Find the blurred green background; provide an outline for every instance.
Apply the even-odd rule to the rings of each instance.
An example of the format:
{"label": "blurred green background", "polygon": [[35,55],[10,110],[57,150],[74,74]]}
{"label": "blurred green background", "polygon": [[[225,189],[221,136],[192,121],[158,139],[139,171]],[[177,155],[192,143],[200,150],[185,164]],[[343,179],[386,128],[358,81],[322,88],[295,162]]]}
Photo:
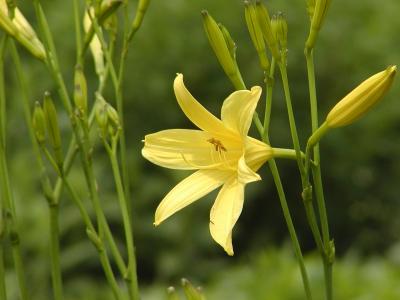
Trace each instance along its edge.
{"label": "blurred green background", "polygon": [[[132,204],[139,277],[144,299],[162,299],[168,285],[179,285],[180,277],[187,277],[203,287],[209,299],[304,299],[300,277],[291,249],[274,185],[266,166],[260,172],[264,181],[248,185],[244,210],[234,230],[235,257],[229,257],[211,239],[208,229],[209,210],[217,193],[213,193],[170,218],[158,228],[153,227],[153,214],[161,198],[188,173],[164,169],[150,164],[140,156],[144,135],[163,129],[193,127],[180,110],[173,95],[172,82],[177,72],[183,73],[189,90],[209,109],[218,115],[223,99],[234,90],[213,55],[203,31],[200,10],[207,9],[214,18],[226,26],[237,43],[238,63],[247,86],[262,85],[263,75],[245,25],[242,0],[214,1],[153,0],[140,30],[134,38],[126,68],[127,72],[124,88],[126,115],[125,123],[133,194]],[[397,79],[389,94],[379,106],[356,124],[332,132],[322,141],[322,166],[331,232],[336,244],[337,262],[334,273],[335,299],[400,299],[400,107],[399,103],[400,85]],[[377,1],[373,0],[356,1],[334,0],[318,40],[315,56],[320,115],[321,120],[334,104],[361,81],[392,64],[400,65],[400,2],[396,0]],[[30,290],[34,299],[49,299],[51,294],[48,243],[47,205],[40,191],[39,178],[22,114],[21,95],[12,64],[9,58],[6,63],[8,110],[8,159],[13,190],[17,200],[18,223]],[[78,212],[65,194],[61,203],[62,257],[63,273],[68,299],[111,299],[94,249],[87,239]],[[310,132],[306,70],[303,48],[309,24],[304,0],[279,1],[267,2],[270,12],[284,11],[289,27],[289,48],[288,71],[301,141],[303,147]],[[296,164],[292,161],[278,161],[279,166],[297,231],[305,253],[316,299],[322,299],[323,280],[322,269],[305,216],[300,196],[301,187]],[[48,1],[41,1],[48,16],[62,62],[62,69],[71,90],[75,55],[72,6],[68,1]],[[122,227],[109,165],[102,147],[99,143],[94,152],[99,187],[114,234],[123,242]],[[272,146],[290,148],[291,142],[281,86],[278,79],[274,94],[271,135]],[[56,94],[55,86],[43,65],[26,55],[24,62],[25,72],[30,81],[32,103],[41,98],[46,89]],[[10,299],[17,299],[16,283],[9,254],[7,260]],[[73,185],[86,197],[81,171],[74,167],[70,177]],[[71,133],[67,116],[59,104],[64,141],[68,143]],[[90,56],[86,71],[91,91],[97,84]],[[30,2],[20,1],[21,8],[35,26],[35,20]],[[110,88],[105,94],[109,102],[114,103],[113,93]]]}

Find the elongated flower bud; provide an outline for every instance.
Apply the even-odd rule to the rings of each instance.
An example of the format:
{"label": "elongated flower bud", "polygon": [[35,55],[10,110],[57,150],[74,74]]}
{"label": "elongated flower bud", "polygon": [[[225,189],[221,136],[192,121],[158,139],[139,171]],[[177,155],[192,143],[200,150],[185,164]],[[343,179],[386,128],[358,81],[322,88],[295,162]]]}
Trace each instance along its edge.
{"label": "elongated flower bud", "polygon": [[396,66],[389,66],[387,69],[372,76],[363,82],[337,103],[329,113],[326,119],[327,125],[331,128],[333,128],[347,125],[352,123],[361,117],[373,107],[377,103],[382,99],[389,89],[394,79],[396,72]]}
{"label": "elongated flower bud", "polygon": [[269,61],[266,54],[266,50],[263,35],[260,27],[255,5],[245,0],[245,18],[248,30],[250,34],[253,44],[257,51],[259,58],[261,66],[264,70],[269,70]]}
{"label": "elongated flower bud", "polygon": [[35,105],[32,118],[32,124],[34,132],[36,139],[40,145],[44,144],[46,140],[46,119],[45,114],[39,102],[36,102]]}
{"label": "elongated flower bud", "polygon": [[12,11],[9,11],[7,4],[5,0],[0,0],[0,27],[6,32],[13,37],[29,51],[36,57],[43,60],[46,56],[45,51],[43,45],[37,37],[35,32],[29,23],[25,18],[18,8],[16,8],[14,3],[10,3]]}
{"label": "elongated flower bud", "polygon": [[211,17],[207,11],[203,10],[202,12],[204,28],[210,44],[218,60],[224,71],[231,81],[236,88],[241,89],[244,87],[243,81],[239,70],[235,60],[232,56],[225,39],[224,35],[215,20]]}
{"label": "elongated flower bud", "polygon": [[267,9],[265,5],[260,1],[256,1],[256,8],[257,14],[259,21],[260,27],[265,40],[271,52],[273,57],[278,61],[280,60],[280,54],[275,36],[272,30],[271,24],[271,20]]}
{"label": "elongated flower bud", "polygon": [[45,92],[43,105],[43,109],[46,117],[48,134],[50,143],[53,149],[56,162],[58,166],[62,169],[63,161],[62,149],[60,129],[59,126],[57,112],[53,101],[49,92]]}
{"label": "elongated flower bud", "polygon": [[139,0],[136,12],[135,17],[132,24],[132,31],[136,31],[140,26],[143,20],[145,14],[150,3],[150,0]]}
{"label": "elongated flower bud", "polygon": [[95,9],[91,8],[85,13],[83,22],[85,31],[86,33],[85,44],[88,43],[94,60],[95,69],[96,73],[100,79],[103,78],[105,69],[104,59],[104,55],[100,40],[98,36],[94,33],[94,29],[92,25],[91,17],[95,18],[94,14],[94,10]]}
{"label": "elongated flower bud", "polygon": [[101,94],[97,93],[96,94],[95,114],[98,125],[101,130],[103,137],[106,137],[108,133],[111,136],[116,136],[121,126],[119,116],[117,111],[103,98]]}
{"label": "elongated flower bud", "polygon": [[280,47],[281,53],[286,53],[287,49],[287,31],[288,31],[286,19],[282,13],[278,13],[278,14],[274,16],[271,22],[271,24],[272,30],[277,41]]}
{"label": "elongated flower bud", "polygon": [[80,114],[81,114],[86,117],[87,109],[87,85],[85,76],[83,72],[82,66],[78,65],[77,65],[75,69],[74,80],[74,101],[75,105],[78,109]]}
{"label": "elongated flower bud", "polygon": [[237,47],[235,42],[231,36],[229,32],[227,29],[225,29],[227,28],[220,23],[218,25],[223,35],[227,46],[231,56],[234,61],[236,61],[236,51]]}
{"label": "elongated flower bud", "polygon": [[[331,0],[315,0],[315,3],[312,17],[311,19],[311,23],[309,35],[306,42],[306,48],[311,49],[314,47],[318,33],[321,27],[324,20],[330,4]],[[311,0],[309,12],[310,13],[312,6],[312,2]]]}
{"label": "elongated flower bud", "polygon": [[306,0],[306,6],[308,14],[310,18],[310,20],[311,22],[314,14],[315,8],[315,3],[316,5],[315,1],[317,0]]}

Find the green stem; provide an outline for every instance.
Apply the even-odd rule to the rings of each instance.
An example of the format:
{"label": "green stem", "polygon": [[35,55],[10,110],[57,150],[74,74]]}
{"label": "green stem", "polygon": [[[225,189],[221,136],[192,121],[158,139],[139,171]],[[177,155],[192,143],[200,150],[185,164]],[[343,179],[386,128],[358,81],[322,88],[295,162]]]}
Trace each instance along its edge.
{"label": "green stem", "polygon": [[[278,168],[276,164],[275,159],[270,159],[268,162],[274,181],[278,194],[281,206],[283,213],[287,226],[292,243],[296,258],[298,262],[302,278],[303,284],[307,299],[310,300],[312,299],[312,295],[311,290],[302,252],[295,229],[293,223],[289,208],[287,202],[285,192],[282,183]],[[266,78],[266,87],[267,91],[266,96],[266,111],[265,113],[263,130],[261,133],[262,139],[265,143],[270,144],[268,128],[269,128],[269,123],[272,105],[273,87],[272,83],[274,79],[275,60],[273,58],[272,61],[268,78]]]}
{"label": "green stem", "polygon": [[[123,299],[121,292],[111,267],[110,262],[103,243],[102,239],[97,234],[95,229],[85,208],[82,202],[79,197],[76,193],[72,188],[67,179],[63,176],[62,178],[63,182],[73,201],[77,206],[80,212],[82,218],[87,228],[87,232],[92,233],[89,236],[99,254],[100,260],[108,282],[113,292],[115,299]],[[92,238],[94,234],[95,238]]]}
{"label": "green stem", "polygon": [[122,180],[117,159],[116,154],[116,143],[110,148],[106,140],[103,140],[111,163],[114,178],[119,202],[120,208],[121,210],[127,246],[128,258],[128,267],[127,274],[126,278],[132,299],[139,299],[138,281],[136,271],[136,262],[134,242],[132,228],[128,206],[125,195],[123,187]]}
{"label": "green stem", "polygon": [[50,238],[51,244],[50,248],[52,271],[52,278],[54,293],[54,299],[59,300],[63,299],[62,276],[60,264],[60,258],[59,239],[60,241],[59,230],[58,218],[59,212],[59,207],[58,203],[53,205],[49,205],[50,215]]}
{"label": "green stem", "polygon": [[77,63],[80,64],[83,60],[81,55],[82,43],[82,37],[80,21],[81,21],[81,17],[79,11],[79,1],[77,0],[73,0],[73,4],[74,22],[75,29],[76,47],[76,55]]}
{"label": "green stem", "polygon": [[11,242],[13,259],[18,281],[21,299],[24,300],[29,298],[26,284],[24,267],[22,262],[22,258],[20,246],[20,240],[16,220],[15,201],[12,194],[10,185],[6,155],[6,110],[5,112],[6,104],[4,77],[4,64],[3,66],[6,42],[6,38],[4,38],[1,45],[2,45],[0,53],[0,115],[1,119],[0,140],[0,185],[2,193],[1,197],[2,203],[2,207],[8,216],[7,225],[9,228],[9,238]]}
{"label": "green stem", "polygon": [[283,63],[279,63],[279,67],[281,75],[284,90],[285,98],[288,114],[289,124],[293,143],[295,151],[296,151],[297,161],[301,176],[304,177],[304,168],[301,156],[301,150],[296,126],[295,119],[293,111],[290,91],[289,86],[288,77],[286,68],[286,64],[284,61]]}
{"label": "green stem", "polygon": [[[4,258],[4,244],[3,237],[0,237],[0,298],[3,299],[7,299],[6,286],[5,281],[5,277]],[[1,226],[3,226],[3,221],[1,218]],[[1,232],[0,235],[2,235],[5,233]],[[2,212],[0,209],[0,213]]]}
{"label": "green stem", "polygon": [[[329,226],[324,196],[320,162],[320,151],[318,142],[311,141],[310,146],[308,145],[306,153],[312,150],[314,154],[313,158],[316,165],[313,169],[313,178],[314,182],[319,214],[321,223],[322,236],[325,249],[325,257],[323,258],[326,290],[326,296],[327,300],[331,300],[333,298],[332,287],[332,269],[333,259],[331,256],[335,254],[332,250],[333,245],[331,245],[329,231]],[[312,129],[313,135],[320,130],[318,122],[318,104],[316,92],[315,73],[313,49],[309,48],[305,48],[305,54],[307,65],[307,70],[309,86]],[[309,165],[310,153],[306,159],[306,165]],[[325,131],[320,135],[316,136],[320,138],[325,132]],[[307,168],[306,166],[306,173],[308,173]],[[325,128],[323,124],[321,127]]]}
{"label": "green stem", "polygon": [[25,120],[32,144],[33,148],[41,175],[40,177],[41,187],[48,204],[50,213],[50,253],[51,259],[52,279],[54,295],[54,299],[63,299],[62,286],[62,281],[59,254],[59,239],[58,216],[58,197],[56,200],[51,189],[51,183],[44,166],[40,151],[33,131],[29,99],[30,91],[29,93],[28,88],[18,52],[13,40],[10,44],[11,52],[16,71],[17,77],[20,83],[22,93],[23,107]]}
{"label": "green stem", "polygon": [[40,29],[44,38],[44,43],[47,55],[47,63],[49,70],[57,84],[60,97],[71,119],[71,122],[75,137],[80,150],[81,160],[83,167],[85,176],[89,189],[90,196],[96,213],[100,236],[102,237],[105,231],[105,236],[110,245],[111,251],[118,266],[121,272],[124,272],[125,268],[123,261],[115,242],[107,221],[101,208],[97,192],[95,177],[92,165],[88,135],[88,130],[84,128],[85,137],[85,141],[81,141],[81,137],[78,130],[76,119],[73,114],[71,102],[66,87],[63,77],[60,71],[56,51],[46,18],[38,0],[34,0],[33,2],[38,20]]}

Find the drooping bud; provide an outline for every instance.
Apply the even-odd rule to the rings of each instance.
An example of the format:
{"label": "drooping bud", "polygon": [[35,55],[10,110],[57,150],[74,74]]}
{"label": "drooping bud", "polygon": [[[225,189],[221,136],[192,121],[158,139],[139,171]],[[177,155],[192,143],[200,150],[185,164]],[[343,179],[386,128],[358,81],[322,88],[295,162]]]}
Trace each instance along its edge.
{"label": "drooping bud", "polygon": [[387,69],[372,76],[363,82],[336,104],[327,116],[326,121],[328,127],[332,128],[344,126],[352,123],[361,117],[370,110],[373,106],[379,102],[388,91],[394,79],[396,72],[396,66],[389,66]]}
{"label": "drooping bud", "polygon": [[219,26],[207,11],[203,10],[202,13],[203,19],[203,23],[206,34],[210,44],[218,60],[224,71],[229,78],[233,84],[237,89],[244,89],[244,83],[237,65],[235,59],[232,57],[231,52],[223,34]]}
{"label": "drooping bud", "polygon": [[253,44],[257,51],[262,69],[267,71],[269,68],[269,61],[267,57],[264,39],[259,23],[255,5],[245,0],[245,16],[247,27],[251,37]]}
{"label": "drooping bud", "polygon": [[205,299],[204,296],[199,288],[195,288],[187,279],[183,278],[181,281],[181,283],[183,287],[185,295],[187,299],[196,300],[203,300]]}
{"label": "drooping bud", "polygon": [[33,109],[32,123],[33,129],[36,139],[39,144],[39,145],[43,145],[45,143],[46,139],[46,119],[45,114],[38,100],[35,104],[34,111]]}
{"label": "drooping bud", "polygon": [[268,11],[266,7],[261,1],[257,1],[256,4],[256,9],[260,27],[265,40],[272,54],[276,61],[280,61],[280,54],[275,36],[273,32],[272,33],[271,20]]}
{"label": "drooping bud", "polygon": [[[324,20],[330,4],[331,0],[315,0],[314,9],[313,14],[311,19],[311,23],[309,35],[306,42],[306,47],[307,49],[311,49],[314,47],[318,33],[321,27]],[[312,5],[312,3],[309,4]]]}
{"label": "drooping bud", "polygon": [[287,49],[287,30],[288,32],[287,24],[286,20],[283,14],[284,13],[279,12],[276,16],[275,14],[271,22],[271,24],[272,30],[281,50],[281,54],[286,53]]}
{"label": "drooping bud", "polygon": [[79,111],[79,112],[82,116],[86,116],[87,112],[87,84],[85,76],[81,65],[77,65],[75,68],[74,81],[74,101],[75,105]]}
{"label": "drooping bud", "polygon": [[43,108],[46,118],[47,124],[47,128],[49,135],[49,140],[54,152],[56,162],[58,166],[62,166],[63,161],[62,154],[62,149],[61,138],[58,120],[57,112],[53,101],[49,92],[45,92],[44,97]]}

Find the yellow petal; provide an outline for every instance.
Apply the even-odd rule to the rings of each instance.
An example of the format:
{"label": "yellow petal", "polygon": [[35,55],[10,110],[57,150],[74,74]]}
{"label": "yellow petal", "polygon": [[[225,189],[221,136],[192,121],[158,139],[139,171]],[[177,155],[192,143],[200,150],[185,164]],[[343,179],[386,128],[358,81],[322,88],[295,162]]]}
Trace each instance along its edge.
{"label": "yellow petal", "polygon": [[156,211],[154,224],[158,225],[173,214],[183,208],[204,196],[220,186],[230,177],[232,176],[232,172],[213,170],[199,170],[183,180],[170,191],[164,198],[159,205]]}
{"label": "yellow petal", "polygon": [[183,74],[178,74],[174,81],[174,89],[177,100],[182,110],[185,114],[191,121],[194,124],[199,128],[205,131],[213,133],[225,134],[229,135],[233,134],[226,129],[221,121],[203,107],[190,93],[186,88],[183,81]]}
{"label": "yellow petal", "polygon": [[247,164],[245,158],[244,154],[239,160],[238,163],[238,171],[237,169],[238,174],[237,178],[238,182],[244,184],[252,182],[261,180],[261,177],[250,168]]}
{"label": "yellow petal", "polygon": [[[200,130],[173,129],[171,130],[166,130],[145,136],[145,145],[142,151],[142,155],[147,159],[153,163],[167,168],[178,169],[204,169],[208,168],[219,169],[226,169],[230,166],[236,167],[237,162],[242,153],[242,144],[240,140],[230,139],[223,136],[214,135]],[[210,143],[211,139],[219,141],[226,151],[216,151],[214,144]]]}
{"label": "yellow petal", "polygon": [[252,121],[253,115],[255,110],[262,91],[260,87],[256,86],[249,90],[243,90],[237,91],[233,93],[224,101],[221,112],[221,119],[224,125],[228,128],[238,133],[243,136],[247,136]]}
{"label": "yellow petal", "polygon": [[224,248],[228,255],[234,255],[232,244],[232,230],[239,217],[243,207],[244,197],[244,185],[239,183],[236,179],[233,179],[228,182],[222,187],[210,212],[210,232],[214,240]]}
{"label": "yellow petal", "polygon": [[249,137],[247,137],[245,141],[245,157],[246,163],[253,171],[257,171],[261,166],[273,156],[273,152],[272,148],[268,145],[256,139]]}

